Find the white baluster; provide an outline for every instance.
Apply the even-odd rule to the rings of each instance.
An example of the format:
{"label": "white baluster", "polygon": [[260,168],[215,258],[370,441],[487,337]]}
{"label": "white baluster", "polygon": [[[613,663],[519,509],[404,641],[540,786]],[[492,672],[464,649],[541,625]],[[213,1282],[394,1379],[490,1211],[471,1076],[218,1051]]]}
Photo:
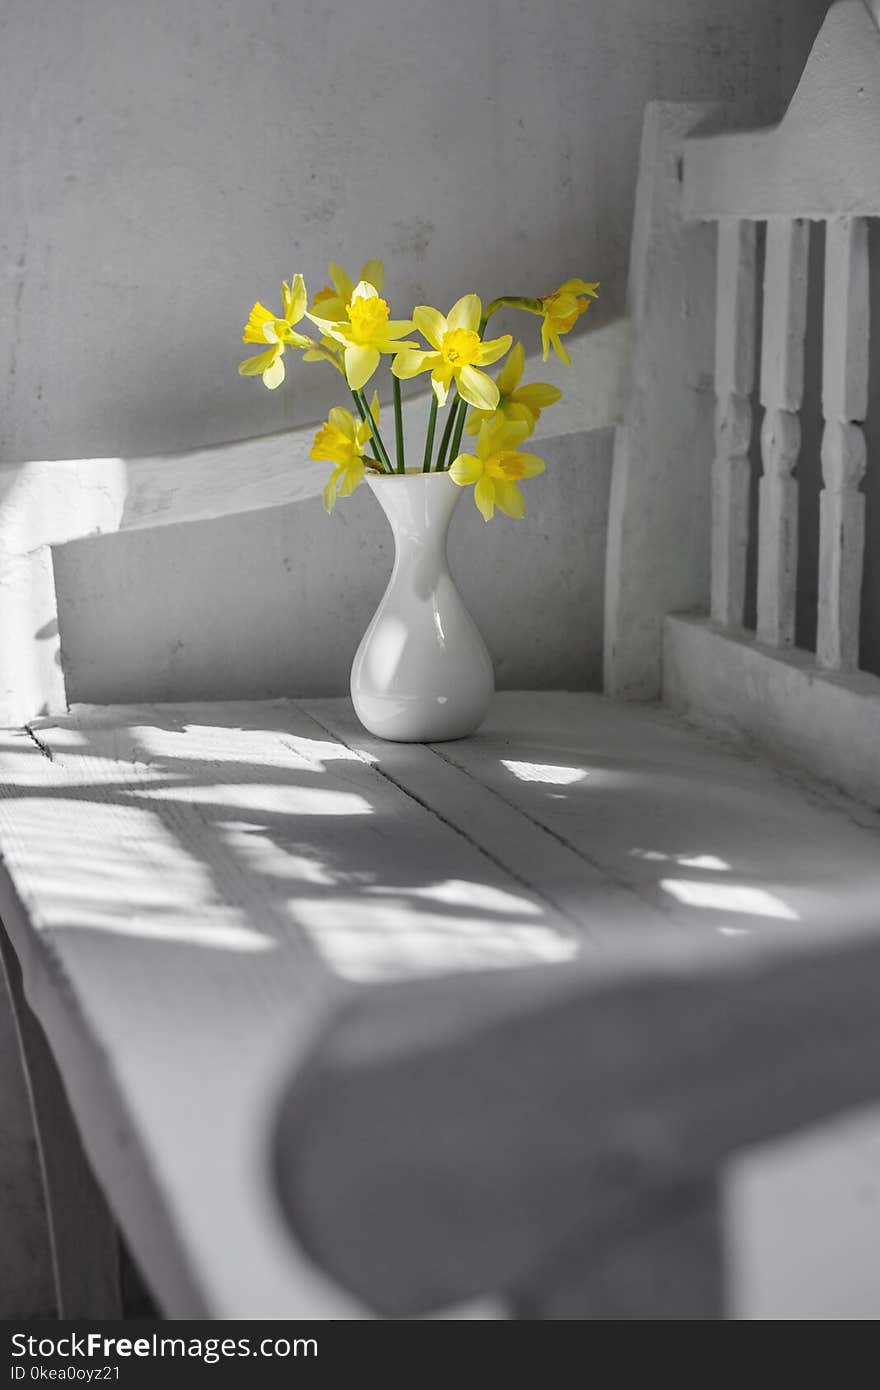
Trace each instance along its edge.
{"label": "white baluster", "polygon": [[711,613],[713,620],[726,627],[742,625],[744,614],[750,468],[748,454],[752,428],[751,392],[754,378],[755,294],[755,223],[728,219],[719,223],[717,281],[715,365],[716,412],[716,448],[712,484]]}
{"label": "white baluster", "polygon": [[761,436],[763,471],[759,491],[757,636],[760,641],[779,648],[794,642],[798,540],[798,486],[792,475],[799,455],[801,434],[798,412],[802,402],[804,338],[807,300],[809,224],[801,220],[775,219],[768,221],[765,262],[761,375],[761,402],[764,408]]}
{"label": "white baluster", "polygon": [[823,371],[823,409],[825,420],[821,454],[824,487],[820,497],[819,592],[816,663],[830,670],[852,670],[858,666],[860,601],[863,565],[865,501],[858,488],[867,467],[865,439],[860,424],[867,414],[869,329],[869,274],[867,221],[863,218],[842,217],[826,223]]}

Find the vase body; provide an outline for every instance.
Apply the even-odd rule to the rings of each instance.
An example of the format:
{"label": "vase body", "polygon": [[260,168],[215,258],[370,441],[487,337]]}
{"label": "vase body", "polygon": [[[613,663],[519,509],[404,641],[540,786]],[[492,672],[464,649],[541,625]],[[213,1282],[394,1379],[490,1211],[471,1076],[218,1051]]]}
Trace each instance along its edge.
{"label": "vase body", "polygon": [[405,742],[433,742],[465,737],[475,731],[487,713],[494,689],[494,672],[487,648],[450,575],[447,558],[447,530],[462,491],[446,473],[418,473],[395,476],[368,476],[367,481],[389,521],[395,540],[394,567],[386,591],[355,655],[351,675],[351,694],[357,716],[368,730],[383,739]]}

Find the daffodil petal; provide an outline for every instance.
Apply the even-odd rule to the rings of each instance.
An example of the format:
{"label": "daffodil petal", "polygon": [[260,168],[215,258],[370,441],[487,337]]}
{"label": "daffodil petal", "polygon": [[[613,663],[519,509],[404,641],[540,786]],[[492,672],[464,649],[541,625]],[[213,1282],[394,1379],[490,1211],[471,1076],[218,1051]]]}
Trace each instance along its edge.
{"label": "daffodil petal", "polygon": [[367,346],[347,345],[345,351],[345,370],[346,378],[352,390],[360,390],[372,376],[380,362],[380,353],[376,348]]}
{"label": "daffodil petal", "polygon": [[546,318],[542,322],[541,330],[542,348],[542,361],[547,362],[550,349],[550,333],[549,324]]}
{"label": "daffodil petal", "polygon": [[512,336],[508,334],[481,344],[479,351],[478,361],[480,365],[488,365],[495,362],[508,351],[512,342]]}
{"label": "daffodil petal", "polygon": [[480,409],[495,410],[499,402],[499,391],[497,385],[487,374],[472,366],[467,365],[457,369],[456,378],[460,395],[470,404]]}
{"label": "daffodil petal", "polygon": [[492,442],[495,449],[516,449],[530,435],[532,427],[530,421],[518,419],[510,419],[500,415],[494,423],[491,433]]}
{"label": "daffodil petal", "polygon": [[346,408],[335,406],[328,412],[328,422],[349,439],[354,439],[355,433],[355,423],[352,414]]}
{"label": "daffodil petal", "polygon": [[374,299],[378,298],[378,292],[375,287],[371,282],[362,279],[357,284],[351,296],[351,301],[366,299]]}
{"label": "daffodil petal", "polygon": [[578,278],[572,278],[560,286],[558,293],[573,293],[577,295],[587,295],[592,298],[598,298],[597,292],[600,282],[587,282]]}
{"label": "daffodil petal", "polygon": [[558,402],[563,397],[563,392],[558,388],[547,383],[532,383],[521,387],[512,394],[514,400],[532,410],[538,410],[546,408]]}
{"label": "daffodil petal", "polygon": [[384,326],[384,334],[386,339],[393,340],[401,338],[413,331],[415,325],[413,320],[389,320]]}
{"label": "daffodil petal", "polygon": [[460,486],[465,486],[476,483],[483,476],[484,468],[480,459],[468,454],[461,454],[455,460],[448,470],[452,480]]}
{"label": "daffodil petal", "polygon": [[453,378],[453,368],[441,359],[439,365],[435,367],[432,373],[432,386],[440,408],[444,407],[447,401],[449,389]]}
{"label": "daffodil petal", "polygon": [[322,494],[322,498],[324,507],[327,512],[332,512],[336,501],[337,492],[339,481],[344,469],[340,467],[334,470],[324,488]]}
{"label": "daffodil petal", "polygon": [[412,315],[412,320],[415,327],[436,350],[440,349],[443,337],[448,330],[447,320],[440,312],[431,306],[419,305],[414,308]]}
{"label": "daffodil petal", "polygon": [[330,261],[328,265],[328,273],[331,281],[341,301],[346,304],[351,301],[354,287],[350,278],[342,267],[334,261]]}
{"label": "daffodil petal", "polygon": [[376,288],[377,292],[381,294],[384,278],[384,266],[382,261],[378,259],[372,259],[365,262],[360,273],[360,280],[369,282]]}
{"label": "daffodil petal", "polygon": [[365,466],[361,460],[357,459],[345,468],[338,490],[339,497],[349,497],[362,480],[365,472]]}
{"label": "daffodil petal", "polygon": [[482,309],[481,302],[478,296],[474,294],[468,294],[460,298],[452,307],[447,317],[448,330],[463,329],[478,332]]}
{"label": "daffodil petal", "polygon": [[525,350],[522,342],[517,342],[513,347],[507,360],[496,379],[499,390],[502,396],[509,396],[513,394],[520,382],[524,368],[525,356]]}
{"label": "daffodil petal", "polygon": [[562,344],[560,336],[551,329],[550,332],[550,340],[557,357],[566,365],[571,365],[570,357],[564,345]]}
{"label": "daffodil petal", "polygon": [[538,407],[533,410],[523,403],[507,398],[506,400],[502,398],[501,408],[506,419],[511,422],[520,421],[527,425],[530,434],[540,413]]}
{"label": "daffodil petal", "polygon": [[391,366],[392,374],[400,379],[409,379],[424,371],[433,369],[441,360],[438,353],[409,348],[402,348],[394,358]]}
{"label": "daffodil petal", "polygon": [[546,469],[546,464],[544,460],[534,454],[528,453],[520,453],[519,456],[522,463],[524,477],[533,477],[544,473]]}
{"label": "daffodil petal", "polygon": [[295,324],[302,318],[306,310],[308,297],[304,280],[302,274],[297,273],[293,277],[290,285],[287,312],[285,316],[290,324]]}
{"label": "daffodil petal", "polygon": [[270,390],[277,389],[285,379],[285,366],[282,352],[278,351],[273,360],[265,369],[262,377],[264,385]]}
{"label": "daffodil petal", "polygon": [[488,477],[481,477],[474,489],[474,498],[475,504],[487,522],[493,518],[495,507],[495,498],[497,483]]}
{"label": "daffodil petal", "polygon": [[510,517],[518,519],[523,517],[525,513],[525,506],[521,491],[515,482],[497,479],[494,482],[494,493],[495,501],[499,509]]}
{"label": "daffodil petal", "polygon": [[262,374],[274,359],[276,352],[274,347],[266,351],[246,359],[239,364],[238,373],[244,376],[254,376]]}
{"label": "daffodil petal", "polygon": [[492,419],[492,412],[471,408],[468,415],[465,426],[465,432],[472,436],[478,435],[481,425]]}
{"label": "daffodil petal", "polygon": [[370,414],[377,427],[380,425],[380,404],[377,390],[374,391],[372,399],[370,403]]}

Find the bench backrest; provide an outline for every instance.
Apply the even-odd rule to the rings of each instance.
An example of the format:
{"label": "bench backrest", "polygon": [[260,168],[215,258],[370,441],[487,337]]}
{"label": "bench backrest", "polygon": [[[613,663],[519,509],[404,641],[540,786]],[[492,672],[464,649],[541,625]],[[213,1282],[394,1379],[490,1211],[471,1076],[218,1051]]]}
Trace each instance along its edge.
{"label": "bench backrest", "polygon": [[[880,5],[842,0],[831,7],[784,119],[773,130],[705,135],[706,109],[661,107],[648,112],[633,247],[631,290],[635,351],[632,394],[617,441],[607,577],[606,680],[611,694],[652,699],[660,693],[698,717],[730,723],[801,758],[860,795],[880,788],[880,751],[853,773],[854,710],[880,750],[880,680],[859,672],[860,609],[865,549],[865,423],[869,389],[869,218],[880,216]],[[794,650],[798,572],[799,486],[795,473],[800,455],[811,227],[824,223],[824,282],[821,403],[823,416],[815,652]],[[747,632],[747,563],[751,543],[757,558],[756,622]],[[755,524],[750,503],[755,432],[759,434],[761,470]],[[710,614],[709,625],[669,623],[665,615],[690,610]],[[840,743],[837,756],[816,755],[826,740]],[[763,248],[763,284],[757,274],[759,231]]]}

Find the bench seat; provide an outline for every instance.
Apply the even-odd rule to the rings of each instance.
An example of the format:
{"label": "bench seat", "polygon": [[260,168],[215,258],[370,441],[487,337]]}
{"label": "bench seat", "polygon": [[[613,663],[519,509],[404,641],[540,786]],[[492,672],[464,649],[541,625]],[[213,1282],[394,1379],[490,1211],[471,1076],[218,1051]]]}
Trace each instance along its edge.
{"label": "bench seat", "polygon": [[[868,981],[880,958],[880,817],[830,790],[685,725],[660,706],[619,705],[594,694],[502,693],[475,739],[434,746],[382,744],[360,729],[346,700],[86,707],[0,734],[0,913],[21,967],[27,1001],[46,1034],[92,1168],[162,1310],[170,1318],[344,1318],[425,1312],[461,1300],[534,1287],[576,1230],[593,1233],[609,1155],[623,1156],[628,1186],[684,1185],[692,1194],[730,1151],[880,1094],[873,1068],[851,1064],[878,1032]],[[817,978],[852,1008],[802,1017]],[[741,1097],[724,1122],[700,1122],[715,1077],[719,1094]],[[799,1074],[797,1057],[829,1059],[827,1082]],[[529,1088],[526,1104],[505,1067],[505,1049]],[[482,1124],[473,1096],[483,1095],[492,1124]]]}

